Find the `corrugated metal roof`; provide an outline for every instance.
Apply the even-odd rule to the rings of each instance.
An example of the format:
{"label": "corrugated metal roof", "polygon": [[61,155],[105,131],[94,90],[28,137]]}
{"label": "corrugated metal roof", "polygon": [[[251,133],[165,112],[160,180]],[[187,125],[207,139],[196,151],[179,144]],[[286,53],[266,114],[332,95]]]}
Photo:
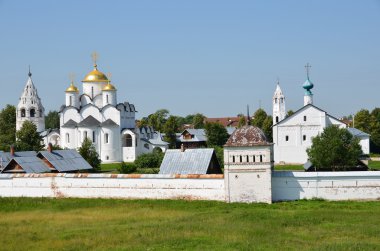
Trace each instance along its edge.
{"label": "corrugated metal roof", "polygon": [[55,150],[51,152],[47,151],[43,151],[39,152],[42,156],[46,158],[54,167],[57,171],[62,172],[67,172],[81,170],[87,170],[92,169],[92,168],[86,160],[75,150]]}
{"label": "corrugated metal roof", "polygon": [[9,162],[12,158],[17,157],[35,157],[37,154],[37,152],[33,151],[22,151],[18,152],[15,152],[14,156],[11,155],[10,152],[0,152],[0,168],[1,166],[5,167]]}
{"label": "corrugated metal roof", "polygon": [[179,149],[170,149],[165,152],[165,155],[160,168],[159,174],[206,174],[214,153],[214,149],[210,148],[203,148],[201,149],[187,149],[183,152]]}
{"label": "corrugated metal roof", "polygon": [[[206,134],[204,129],[187,129],[182,132],[180,137],[179,140],[181,142],[203,142],[207,141],[207,139]],[[183,136],[184,132],[187,132],[194,136],[193,138],[189,139],[184,139]]]}
{"label": "corrugated metal roof", "polygon": [[356,128],[347,128],[347,129],[352,135],[357,137],[364,136],[370,136],[370,134],[368,134]]}
{"label": "corrugated metal roof", "polygon": [[20,165],[23,170],[27,173],[42,173],[51,172],[50,168],[39,158],[34,156],[35,157],[16,157],[12,158],[12,159],[4,169],[6,173],[7,166],[12,162],[13,159],[18,165]]}
{"label": "corrugated metal roof", "polygon": [[162,133],[158,132],[156,134],[155,132],[155,137],[153,139],[149,139],[150,143],[154,145],[165,145],[163,146],[169,145],[169,143],[164,141],[162,138],[161,134]]}
{"label": "corrugated metal roof", "polygon": [[91,115],[87,117],[79,123],[78,124],[79,127],[90,127],[99,126],[100,124],[100,122],[92,116]]}

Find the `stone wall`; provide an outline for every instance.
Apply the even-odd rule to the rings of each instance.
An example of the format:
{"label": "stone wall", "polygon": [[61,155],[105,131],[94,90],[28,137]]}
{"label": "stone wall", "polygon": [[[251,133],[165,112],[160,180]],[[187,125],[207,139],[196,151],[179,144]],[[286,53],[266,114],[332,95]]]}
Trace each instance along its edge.
{"label": "stone wall", "polygon": [[318,198],[328,200],[376,200],[380,199],[380,172],[365,171],[361,172],[302,172],[280,171],[272,172],[272,197],[273,201],[281,201]]}

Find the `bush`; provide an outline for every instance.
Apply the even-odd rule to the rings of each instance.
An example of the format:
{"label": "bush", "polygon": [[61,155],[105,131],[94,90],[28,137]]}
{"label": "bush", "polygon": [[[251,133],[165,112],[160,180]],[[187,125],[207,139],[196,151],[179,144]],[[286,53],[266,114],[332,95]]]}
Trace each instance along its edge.
{"label": "bush", "polygon": [[159,168],[163,159],[164,155],[164,153],[154,152],[152,153],[143,154],[137,157],[134,163],[137,168]]}
{"label": "bush", "polygon": [[137,169],[135,164],[133,163],[128,163],[122,162],[118,168],[117,169],[119,173],[126,174],[132,173],[136,171],[136,169]]}

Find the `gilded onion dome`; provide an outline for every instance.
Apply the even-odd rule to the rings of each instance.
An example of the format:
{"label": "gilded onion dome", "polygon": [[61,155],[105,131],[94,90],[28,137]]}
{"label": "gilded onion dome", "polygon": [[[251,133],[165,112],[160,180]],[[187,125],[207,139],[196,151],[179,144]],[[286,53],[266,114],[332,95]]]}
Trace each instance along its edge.
{"label": "gilded onion dome", "polygon": [[77,87],[75,86],[74,85],[72,81],[70,85],[68,88],[67,88],[65,92],[70,92],[79,93],[79,91]]}
{"label": "gilded onion dome", "polygon": [[97,69],[97,65],[95,63],[94,68],[94,70],[87,74],[83,80],[81,81],[84,82],[107,82],[109,81],[105,74],[101,72]]}
{"label": "gilded onion dome", "polygon": [[102,91],[116,91],[116,89],[110,82],[110,81],[103,87]]}

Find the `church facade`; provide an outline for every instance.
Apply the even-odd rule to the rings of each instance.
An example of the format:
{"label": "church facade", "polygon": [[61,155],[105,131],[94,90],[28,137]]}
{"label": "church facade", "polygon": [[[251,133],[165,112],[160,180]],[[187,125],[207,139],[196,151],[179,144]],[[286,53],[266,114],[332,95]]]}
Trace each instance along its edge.
{"label": "church facade", "polygon": [[[275,163],[304,164],[309,160],[305,149],[312,147],[312,138],[323,132],[324,128],[333,125],[343,128],[347,128],[347,125],[338,119],[332,116],[325,111],[313,105],[313,95],[311,91],[314,85],[310,80],[308,73],[307,78],[302,87],[305,89],[304,102],[304,106],[286,118],[285,101],[285,97],[278,83],[273,97],[273,132],[274,154],[274,159]],[[363,153],[364,154],[369,154],[369,135],[357,129],[349,128],[350,133],[359,138]]]}

